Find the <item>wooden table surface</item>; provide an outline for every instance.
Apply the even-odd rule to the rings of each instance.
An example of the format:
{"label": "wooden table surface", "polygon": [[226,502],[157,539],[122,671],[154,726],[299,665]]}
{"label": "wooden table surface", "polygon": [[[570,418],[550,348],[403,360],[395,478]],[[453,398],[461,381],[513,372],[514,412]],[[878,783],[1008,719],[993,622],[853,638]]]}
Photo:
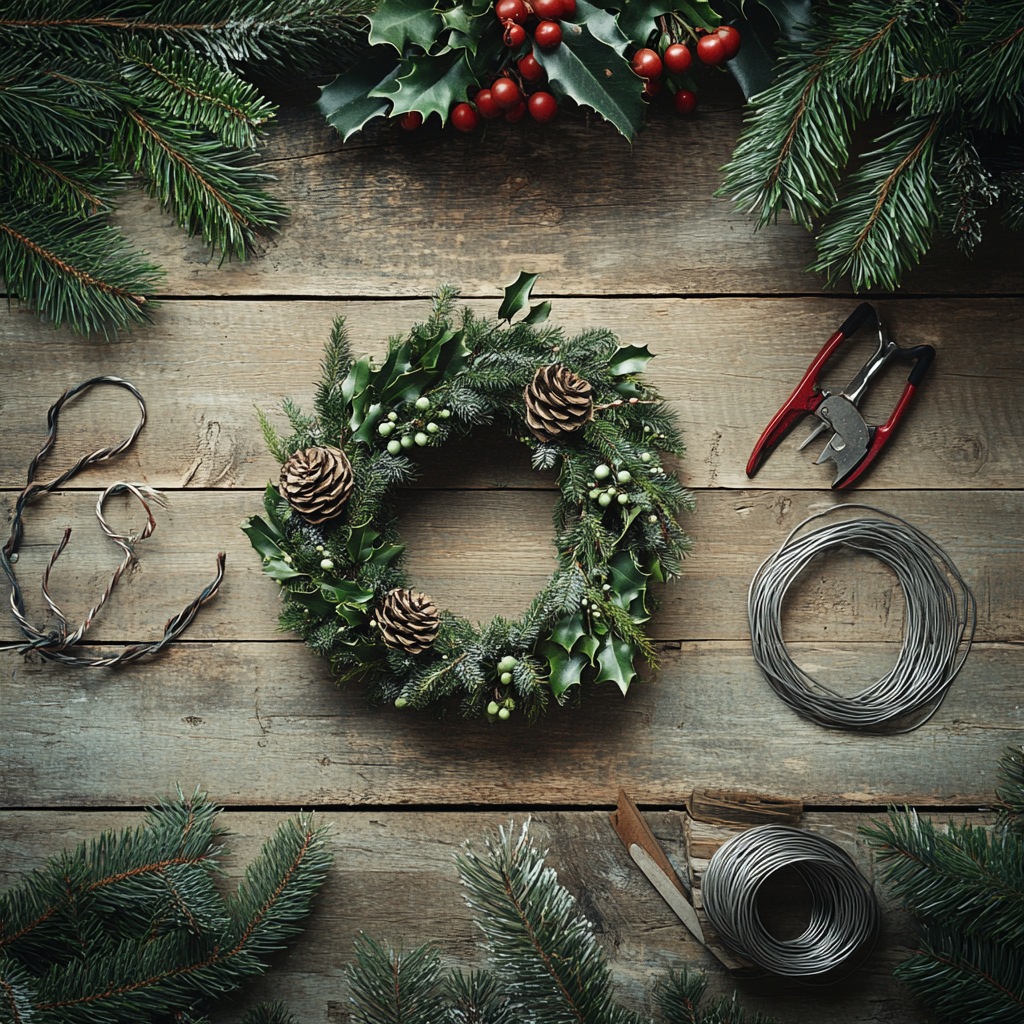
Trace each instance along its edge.
{"label": "wooden table surface", "polygon": [[[912,941],[910,920],[887,903],[882,939],[865,967],[845,983],[822,991],[771,981],[736,985],[688,935],[631,862],[606,819],[621,785],[637,799],[670,853],[680,854],[682,798],[695,786],[747,789],[803,798],[807,825],[839,840],[874,874],[855,830],[889,803],[918,805],[941,817],[981,810],[992,799],[1000,750],[1024,739],[1024,538],[1024,361],[1020,243],[994,227],[973,262],[940,241],[898,294],[877,297],[882,318],[901,345],[934,344],[938,353],[930,378],[876,469],[859,489],[835,495],[795,431],[751,482],[743,472],[752,444],[823,342],[859,301],[802,273],[814,250],[808,234],[787,224],[752,235],[750,221],[711,196],[740,127],[739,96],[726,88],[689,123],[659,114],[631,149],[606,126],[567,115],[548,128],[491,125],[485,137],[373,128],[345,146],[308,111],[284,110],[265,152],[293,214],[259,259],[222,266],[140,194],[127,199],[117,219],[168,271],[154,326],[105,344],[50,330],[23,309],[0,310],[1,501],[7,517],[45,431],[46,408],[65,387],[96,374],[119,374],[145,394],[151,419],[133,450],[30,509],[20,571],[39,619],[38,573],[67,524],[76,531],[53,579],[56,595],[76,622],[102,587],[116,555],[91,518],[97,492],[115,479],[141,480],[168,493],[172,506],[90,634],[100,646],[147,640],[212,577],[216,551],[228,552],[225,585],[181,640],[156,658],[118,670],[78,670],[0,654],[0,884],[9,885],[59,847],[133,820],[159,795],[200,785],[225,807],[238,869],[285,814],[314,806],[333,822],[336,863],[307,932],[245,998],[283,997],[304,1022],[348,1020],[345,966],[357,929],[409,945],[435,939],[452,958],[479,959],[475,932],[459,891],[453,856],[460,843],[527,816],[595,924],[627,1003],[648,1006],[652,978],[680,962],[707,969],[713,991],[731,991],[783,1022],[921,1022],[927,1018],[890,976]],[[543,272],[536,294],[553,299],[553,320],[571,330],[602,324],[657,355],[647,371],[677,411],[690,447],[678,475],[694,491],[698,510],[685,523],[696,542],[684,578],[663,590],[664,607],[651,624],[662,668],[623,698],[611,685],[590,692],[582,709],[556,709],[537,725],[424,720],[365,705],[359,687],[335,689],[324,663],[276,628],[278,596],[238,527],[277,470],[261,439],[253,406],[276,413],[284,396],[309,403],[331,319],[346,316],[357,351],[375,352],[421,317],[437,282],[455,283],[478,312],[494,315],[501,292],[521,269]],[[906,517],[946,548],[978,596],[978,642],[940,712],[917,733],[886,737],[825,731],[796,716],[770,691],[751,658],[744,596],[754,569],[804,516],[836,502],[865,502]],[[422,481],[399,498],[411,578],[446,607],[475,618],[522,611],[554,566],[550,520],[555,478],[530,471],[525,450],[483,431],[467,443],[424,455]],[[873,681],[893,662],[903,629],[903,600],[893,576],[869,558],[834,555],[806,576],[789,598],[785,632],[795,658],[835,679]],[[132,400],[101,388],[69,408],[45,476],[131,429]],[[884,420],[904,381],[894,372],[864,404],[869,420]],[[864,341],[828,377],[840,383],[869,351]],[[0,641],[19,639],[8,617]],[[237,1019],[240,1003],[215,1019]]]}

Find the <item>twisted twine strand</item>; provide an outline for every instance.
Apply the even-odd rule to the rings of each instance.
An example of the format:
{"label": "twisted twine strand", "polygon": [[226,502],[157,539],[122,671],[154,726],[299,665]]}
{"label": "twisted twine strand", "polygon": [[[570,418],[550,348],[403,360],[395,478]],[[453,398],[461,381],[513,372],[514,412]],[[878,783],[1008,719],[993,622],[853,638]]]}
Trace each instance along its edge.
{"label": "twisted twine strand", "polygon": [[[79,644],[125,571],[135,559],[134,544],[152,535],[157,525],[148,501],[166,508],[168,503],[157,491],[145,485],[119,481],[106,488],[98,498],[95,513],[102,529],[121,549],[124,555],[103,592],[77,629],[71,631],[65,615],[50,593],[50,573],[69,542],[71,529],[65,529],[62,540],[52,554],[43,573],[42,590],[45,601],[59,623],[56,630],[48,632],[34,626],[27,618],[23,594],[13,568],[24,532],[23,514],[26,507],[61,486],[84,468],[110,459],[126,451],[135,441],[146,422],[146,407],[142,396],[132,384],[118,377],[109,375],[92,378],[66,390],[49,409],[47,416],[48,433],[39,451],[29,463],[26,485],[17,500],[9,539],[0,552],[0,564],[11,585],[10,602],[13,614],[26,638],[25,642],[0,647],[0,652],[12,651],[23,654],[36,651],[45,659],[79,667],[105,667],[133,661],[156,652],[183,632],[193,620],[199,608],[217,593],[224,576],[226,553],[218,553],[216,576],[195,599],[165,624],[163,637],[159,641],[131,646],[111,657],[87,658],[67,653],[67,649]],[[34,478],[39,465],[55,444],[60,412],[68,401],[91,387],[104,384],[124,388],[139,402],[140,418],[131,434],[119,444],[98,449],[82,457],[68,470],[46,483],[35,482]],[[103,516],[103,506],[109,495],[126,492],[140,500],[148,519],[140,534],[118,535]]]}

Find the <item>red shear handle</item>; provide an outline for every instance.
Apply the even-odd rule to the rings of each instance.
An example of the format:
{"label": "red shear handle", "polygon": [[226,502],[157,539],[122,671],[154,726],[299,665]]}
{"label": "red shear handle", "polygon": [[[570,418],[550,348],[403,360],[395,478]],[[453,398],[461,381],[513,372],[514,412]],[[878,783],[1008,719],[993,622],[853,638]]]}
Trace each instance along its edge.
{"label": "red shear handle", "polygon": [[907,356],[916,357],[916,361],[902,395],[886,423],[880,426],[871,428],[872,434],[871,443],[866,454],[847,476],[833,485],[833,489],[843,489],[858,479],[867,469],[891,437],[898,423],[906,411],[919,385],[924,378],[935,356],[935,350],[930,346],[919,346],[907,351]]}
{"label": "red shear handle", "polygon": [[814,412],[824,399],[816,388],[817,378],[822,368],[842,341],[853,335],[863,324],[868,317],[877,315],[871,304],[866,302],[860,304],[823,346],[786,402],[768,424],[754,448],[746,468],[746,476],[752,477],[797,421],[805,415]]}

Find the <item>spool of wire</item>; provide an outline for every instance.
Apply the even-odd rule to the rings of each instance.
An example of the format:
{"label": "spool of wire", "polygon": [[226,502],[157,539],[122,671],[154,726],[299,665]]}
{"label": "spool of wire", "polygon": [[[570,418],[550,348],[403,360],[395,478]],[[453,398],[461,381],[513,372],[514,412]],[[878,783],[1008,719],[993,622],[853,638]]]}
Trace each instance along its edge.
{"label": "spool of wire", "polygon": [[[975,597],[947,553],[926,535],[901,518],[866,505],[837,505],[808,517],[791,532],[780,549],[762,563],[749,586],[748,609],[753,655],[775,692],[799,714],[829,729],[870,730],[910,716],[910,724],[885,731],[899,734],[921,727],[937,710],[968,656],[975,631],[977,615]],[[894,571],[905,598],[906,620],[903,641],[897,663],[884,677],[852,696],[842,696],[796,665],[786,647],[782,633],[782,608],[788,591],[815,557],[841,546],[877,557]],[[794,541],[794,536],[808,523],[837,509],[864,508],[886,518],[858,518],[823,526]]]}
{"label": "spool of wire", "polygon": [[[823,836],[779,825],[765,825],[746,830],[722,846],[713,856],[700,884],[706,916],[727,945],[769,972],[803,980],[834,981],[837,969],[846,968],[847,973],[859,966],[871,951],[879,926],[880,916],[873,890],[847,853]],[[803,934],[791,939],[777,939],[767,929],[758,912],[758,894],[770,877],[784,867],[794,870],[807,886],[811,901],[809,922]]]}

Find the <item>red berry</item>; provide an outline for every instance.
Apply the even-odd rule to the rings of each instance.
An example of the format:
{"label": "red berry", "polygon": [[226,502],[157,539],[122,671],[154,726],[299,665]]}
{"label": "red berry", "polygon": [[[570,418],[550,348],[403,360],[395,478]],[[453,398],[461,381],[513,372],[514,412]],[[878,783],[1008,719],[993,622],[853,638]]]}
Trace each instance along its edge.
{"label": "red berry", "polygon": [[563,0],[563,11],[562,20],[572,20],[576,14],[576,0]]}
{"label": "red berry", "polygon": [[697,44],[697,55],[702,62],[708,65],[716,65],[726,60],[726,44],[718,35],[710,34],[702,37]]}
{"label": "red berry", "polygon": [[526,113],[527,109],[527,104],[521,98],[516,106],[504,114],[504,119],[508,122],[516,122],[522,119]]}
{"label": "red berry", "polygon": [[480,125],[480,117],[477,112],[469,103],[460,103],[454,107],[451,113],[451,119],[452,123],[456,129],[462,132],[472,132]]}
{"label": "red berry", "polygon": [[515,108],[522,99],[518,86],[512,79],[505,77],[499,77],[492,85],[490,90],[494,101],[502,110],[506,112]]}
{"label": "red berry", "polygon": [[718,28],[715,34],[721,39],[725,45],[725,60],[731,60],[738,54],[741,44],[741,39],[740,34],[733,26],[723,25]]}
{"label": "red berry", "polygon": [[651,99],[657,95],[663,89],[663,83],[659,80],[646,80],[644,83],[643,93],[644,97]]}
{"label": "red berry", "polygon": [[423,124],[423,117],[421,113],[417,111],[411,111],[402,115],[399,119],[399,123],[402,128],[410,131],[418,129]]}
{"label": "red berry", "polygon": [[676,111],[681,114],[689,114],[695,109],[697,102],[697,98],[693,92],[685,89],[680,89],[675,93],[674,104]]}
{"label": "red berry", "polygon": [[684,44],[674,43],[667,48],[663,56],[664,65],[671,74],[683,74],[689,69],[692,63],[692,56],[690,50]]}
{"label": "red berry", "polygon": [[534,120],[540,123],[546,123],[552,120],[557,114],[557,101],[550,93],[539,91],[530,96],[528,103],[529,111]]}
{"label": "red berry", "polygon": [[496,15],[501,22],[512,21],[517,24],[523,24],[527,19],[529,13],[523,0],[498,0],[495,9]]}
{"label": "red berry", "polygon": [[526,31],[522,26],[512,21],[505,22],[505,30],[503,38],[504,45],[509,48],[514,49],[522,45],[526,39]]}
{"label": "red berry", "polygon": [[534,12],[539,19],[559,20],[563,15],[564,11],[564,5],[563,0],[531,0]]}
{"label": "red berry", "polygon": [[534,54],[530,53],[519,59],[517,65],[520,73],[525,80],[532,83],[540,82],[545,76],[545,72],[543,68],[533,55]]}
{"label": "red berry", "polygon": [[637,51],[632,60],[632,69],[639,77],[650,80],[658,78],[662,72],[662,60],[654,50],[648,48],[644,48]]}
{"label": "red berry", "polygon": [[534,38],[537,45],[543,49],[553,49],[559,46],[562,40],[562,31],[560,26],[557,22],[551,21],[541,21],[537,26],[534,32]]}
{"label": "red berry", "polygon": [[475,104],[480,115],[486,119],[493,120],[502,116],[503,112],[494,99],[491,90],[487,89],[482,89],[475,95]]}

